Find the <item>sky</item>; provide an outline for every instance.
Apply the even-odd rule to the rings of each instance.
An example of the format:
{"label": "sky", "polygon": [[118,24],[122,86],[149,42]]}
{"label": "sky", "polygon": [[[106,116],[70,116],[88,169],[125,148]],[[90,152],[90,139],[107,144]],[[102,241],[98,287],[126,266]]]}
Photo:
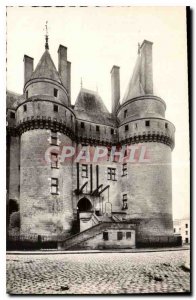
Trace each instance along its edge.
{"label": "sky", "polygon": [[60,43],[68,48],[68,59],[72,64],[71,78],[72,104],[74,104],[80,88],[81,77],[84,88],[98,91],[109,111],[111,111],[111,83],[110,72],[113,65],[118,65],[120,69],[121,87],[121,99],[123,97],[137,58],[137,45],[145,39],[153,42],[153,66],[154,94],[161,97],[167,104],[166,118],[176,126],[176,135],[175,148],[172,153],[173,218],[189,218],[190,197],[189,184],[189,140],[188,107],[187,43],[186,36],[186,12],[185,7],[79,7],[49,7],[7,7],[7,89],[22,94],[24,81],[23,56],[28,55],[34,58],[34,66],[36,66],[44,51],[44,28],[45,22],[48,21],[49,39],[49,50],[56,67],[58,66],[58,58],[57,51]]}

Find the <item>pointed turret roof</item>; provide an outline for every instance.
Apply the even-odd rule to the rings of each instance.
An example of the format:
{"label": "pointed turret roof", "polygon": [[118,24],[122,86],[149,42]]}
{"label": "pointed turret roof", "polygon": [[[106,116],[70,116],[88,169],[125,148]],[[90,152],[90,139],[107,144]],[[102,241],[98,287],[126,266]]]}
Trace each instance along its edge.
{"label": "pointed turret roof", "polygon": [[103,101],[98,93],[98,92],[91,91],[87,89],[81,88],[75,103],[74,110],[79,118],[88,121],[100,123],[107,125],[113,126],[114,125],[114,121],[111,114],[109,112],[103,102]]}
{"label": "pointed turret roof", "polygon": [[62,84],[60,77],[52,59],[48,50],[49,49],[46,49],[41,58],[35,70],[32,74],[31,79],[44,78],[54,80]]}
{"label": "pointed turret roof", "polygon": [[134,69],[133,73],[130,79],[124,96],[121,103],[125,103],[127,101],[136,97],[142,96],[148,94],[153,94],[153,88],[152,67],[152,42],[145,40],[144,40],[141,46],[139,45],[138,51],[138,55]]}
{"label": "pointed turret roof", "polygon": [[124,96],[122,102],[123,103],[124,103],[130,99],[140,96],[144,95],[145,94],[144,89],[141,82],[141,73],[140,75],[141,69],[141,56],[138,56],[133,73],[133,74],[130,79]]}

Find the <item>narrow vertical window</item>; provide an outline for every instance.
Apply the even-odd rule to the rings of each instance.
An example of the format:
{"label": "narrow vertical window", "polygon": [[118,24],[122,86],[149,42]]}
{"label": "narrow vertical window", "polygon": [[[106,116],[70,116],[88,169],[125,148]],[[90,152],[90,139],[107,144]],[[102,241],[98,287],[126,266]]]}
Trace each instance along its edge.
{"label": "narrow vertical window", "polygon": [[123,232],[119,232],[121,231],[117,232],[117,240],[122,240],[123,238]]}
{"label": "narrow vertical window", "polygon": [[51,194],[58,194],[58,178],[51,178]]}
{"label": "narrow vertical window", "polygon": [[127,163],[124,163],[122,166],[122,176],[126,176],[127,174]]}
{"label": "narrow vertical window", "polygon": [[81,128],[84,129],[85,127],[85,126],[84,122],[81,122]]}
{"label": "narrow vertical window", "polygon": [[58,154],[56,153],[51,153],[51,168],[58,168]]}
{"label": "narrow vertical window", "polygon": [[114,129],[112,127],[111,129],[111,135],[115,134],[114,133]]}
{"label": "narrow vertical window", "polygon": [[165,123],[165,127],[167,130],[168,127],[168,123]]}
{"label": "narrow vertical window", "polygon": [[127,196],[127,194],[123,194],[123,204],[122,209],[124,210],[128,209]]}
{"label": "narrow vertical window", "polygon": [[127,116],[127,110],[124,110],[124,118],[128,117]]}
{"label": "narrow vertical window", "polygon": [[51,144],[54,145],[58,145],[58,141],[57,132],[55,132],[51,131]]}
{"label": "narrow vertical window", "polygon": [[88,178],[88,165],[84,164],[82,164],[82,177],[87,178]]}
{"label": "narrow vertical window", "polygon": [[28,89],[26,92],[26,99],[28,99]]}
{"label": "narrow vertical window", "polygon": [[103,240],[109,240],[108,232],[103,232]]}
{"label": "narrow vertical window", "polygon": [[99,132],[100,130],[98,125],[96,125],[96,132]]}
{"label": "narrow vertical window", "polygon": [[58,97],[58,90],[54,88],[54,97]]}
{"label": "narrow vertical window", "polygon": [[125,125],[125,131],[128,131],[129,130],[129,126],[127,125]]}
{"label": "narrow vertical window", "polygon": [[27,110],[27,105],[25,103],[23,106],[23,111],[26,112]]}
{"label": "narrow vertical window", "polygon": [[54,112],[58,112],[58,105],[54,104],[53,108]]}

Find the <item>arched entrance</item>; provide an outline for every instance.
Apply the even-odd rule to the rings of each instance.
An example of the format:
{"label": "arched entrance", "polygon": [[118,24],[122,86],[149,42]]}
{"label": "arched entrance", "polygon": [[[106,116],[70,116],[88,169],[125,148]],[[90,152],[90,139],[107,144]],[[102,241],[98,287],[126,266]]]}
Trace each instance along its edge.
{"label": "arched entrance", "polygon": [[85,197],[84,197],[80,199],[77,206],[79,212],[88,212],[92,211],[92,205],[90,201]]}
{"label": "arched entrance", "polygon": [[80,199],[77,206],[77,217],[79,229],[80,232],[87,229],[92,226],[92,220],[91,222],[92,212],[92,208],[93,208],[91,203],[90,200],[85,197],[84,197]]}

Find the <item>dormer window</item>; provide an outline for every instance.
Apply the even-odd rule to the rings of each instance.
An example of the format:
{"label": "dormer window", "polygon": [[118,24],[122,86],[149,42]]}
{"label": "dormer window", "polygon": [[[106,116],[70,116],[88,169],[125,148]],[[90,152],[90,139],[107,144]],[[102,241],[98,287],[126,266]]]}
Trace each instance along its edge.
{"label": "dormer window", "polygon": [[58,105],[54,104],[53,108],[54,112],[58,112]]}
{"label": "dormer window", "polygon": [[54,90],[54,97],[58,97],[58,91],[55,87]]}

